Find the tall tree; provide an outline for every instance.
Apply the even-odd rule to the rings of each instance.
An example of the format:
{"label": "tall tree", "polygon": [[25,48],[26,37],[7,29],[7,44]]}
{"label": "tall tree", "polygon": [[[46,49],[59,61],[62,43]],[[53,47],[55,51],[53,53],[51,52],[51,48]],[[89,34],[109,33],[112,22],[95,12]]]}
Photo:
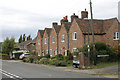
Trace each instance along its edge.
{"label": "tall tree", "polygon": [[15,40],[16,39],[12,37],[10,40],[7,36],[6,41],[5,39],[2,45],[2,52],[7,54],[12,53],[12,52],[14,48]]}
{"label": "tall tree", "polygon": [[26,41],[26,37],[24,33],[23,38],[23,42]]}
{"label": "tall tree", "polygon": [[19,39],[19,43],[23,42],[22,41],[22,34]]}
{"label": "tall tree", "polygon": [[31,40],[31,36],[30,34],[27,38],[27,40]]}

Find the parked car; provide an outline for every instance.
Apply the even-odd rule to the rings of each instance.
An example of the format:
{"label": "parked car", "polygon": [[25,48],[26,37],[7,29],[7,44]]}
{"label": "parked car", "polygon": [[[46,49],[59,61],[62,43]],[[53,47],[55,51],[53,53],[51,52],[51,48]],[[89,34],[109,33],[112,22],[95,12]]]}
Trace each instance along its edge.
{"label": "parked car", "polygon": [[72,66],[76,68],[77,68],[81,65],[80,64],[79,60],[73,60],[73,62]]}
{"label": "parked car", "polygon": [[20,54],[19,59],[24,59],[26,57],[30,56],[30,53],[25,53],[21,55]]}

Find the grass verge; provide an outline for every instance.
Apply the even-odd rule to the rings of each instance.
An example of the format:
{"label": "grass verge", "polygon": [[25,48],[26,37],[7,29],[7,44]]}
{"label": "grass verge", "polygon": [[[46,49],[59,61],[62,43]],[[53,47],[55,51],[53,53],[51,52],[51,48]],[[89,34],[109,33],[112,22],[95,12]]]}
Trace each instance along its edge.
{"label": "grass verge", "polygon": [[100,63],[95,66],[96,65],[92,65],[91,67],[92,69],[96,69],[103,68],[111,66],[118,65],[118,62],[109,62],[105,63]]}

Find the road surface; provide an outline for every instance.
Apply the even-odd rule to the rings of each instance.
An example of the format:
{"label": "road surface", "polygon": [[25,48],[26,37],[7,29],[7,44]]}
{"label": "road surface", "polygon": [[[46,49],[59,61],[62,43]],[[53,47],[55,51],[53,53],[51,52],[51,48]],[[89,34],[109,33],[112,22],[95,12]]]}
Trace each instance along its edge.
{"label": "road surface", "polygon": [[21,62],[13,61],[7,61],[3,60],[2,63],[2,69],[0,69],[0,70],[3,74],[3,76],[1,77],[6,78],[6,76],[10,78],[21,78],[19,79],[26,78],[99,78],[96,76],[94,76],[86,74],[75,72],[64,71],[64,70],[58,68],[52,67],[50,67],[46,66],[48,67],[43,66],[40,64],[29,64]]}

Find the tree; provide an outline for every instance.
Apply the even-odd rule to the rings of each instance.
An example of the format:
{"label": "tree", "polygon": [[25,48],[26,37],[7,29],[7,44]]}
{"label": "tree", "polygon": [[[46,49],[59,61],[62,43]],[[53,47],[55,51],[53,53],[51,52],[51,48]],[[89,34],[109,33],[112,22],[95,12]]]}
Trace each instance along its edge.
{"label": "tree", "polygon": [[23,42],[26,41],[26,37],[24,33],[23,38]]}
{"label": "tree", "polygon": [[2,52],[7,54],[12,53],[13,49],[14,51],[15,38],[12,37],[10,40],[7,36],[6,41],[5,39],[2,45]]}
{"label": "tree", "polygon": [[27,38],[27,40],[31,40],[31,36],[30,34]]}
{"label": "tree", "polygon": [[23,42],[22,41],[22,34],[19,39],[19,43]]}

